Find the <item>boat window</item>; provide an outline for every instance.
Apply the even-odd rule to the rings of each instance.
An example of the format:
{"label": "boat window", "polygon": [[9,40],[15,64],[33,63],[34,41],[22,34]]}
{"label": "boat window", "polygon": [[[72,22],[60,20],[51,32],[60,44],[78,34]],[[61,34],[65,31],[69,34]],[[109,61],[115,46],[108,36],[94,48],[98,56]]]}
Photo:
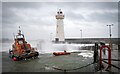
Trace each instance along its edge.
{"label": "boat window", "polygon": [[19,44],[23,44],[23,41],[19,41],[18,40]]}
{"label": "boat window", "polygon": [[23,38],[23,35],[18,35],[17,38]]}

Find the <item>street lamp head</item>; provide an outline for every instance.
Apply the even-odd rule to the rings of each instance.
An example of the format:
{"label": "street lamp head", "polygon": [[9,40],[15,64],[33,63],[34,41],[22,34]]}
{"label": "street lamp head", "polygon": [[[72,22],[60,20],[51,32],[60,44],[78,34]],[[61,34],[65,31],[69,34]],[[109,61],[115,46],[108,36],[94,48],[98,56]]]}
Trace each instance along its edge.
{"label": "street lamp head", "polygon": [[113,26],[115,24],[110,24],[112,25],[106,25],[109,26]]}

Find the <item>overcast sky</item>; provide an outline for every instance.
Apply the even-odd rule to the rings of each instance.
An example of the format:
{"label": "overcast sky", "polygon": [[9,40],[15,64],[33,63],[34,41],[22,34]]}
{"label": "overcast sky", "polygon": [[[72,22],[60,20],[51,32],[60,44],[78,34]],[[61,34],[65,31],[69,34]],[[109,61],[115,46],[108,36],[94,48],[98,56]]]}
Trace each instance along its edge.
{"label": "overcast sky", "polygon": [[100,38],[104,38],[104,37],[108,38],[109,36],[109,28],[105,25],[114,24],[114,25],[112,28],[112,37],[117,37],[118,35],[118,3],[116,2],[3,2],[2,5],[2,26],[3,38],[8,38],[12,39],[13,37],[13,33],[15,33],[15,35],[18,31],[18,26],[21,26],[21,28],[27,39],[34,39],[32,40],[39,39],[48,39],[53,38],[54,40],[56,33],[56,20],[55,16],[57,11],[60,9],[64,12],[65,16],[64,23],[64,27],[65,37],[68,38],[80,38],[81,36],[80,29],[82,29],[83,34],[83,38],[96,38],[94,37]]}

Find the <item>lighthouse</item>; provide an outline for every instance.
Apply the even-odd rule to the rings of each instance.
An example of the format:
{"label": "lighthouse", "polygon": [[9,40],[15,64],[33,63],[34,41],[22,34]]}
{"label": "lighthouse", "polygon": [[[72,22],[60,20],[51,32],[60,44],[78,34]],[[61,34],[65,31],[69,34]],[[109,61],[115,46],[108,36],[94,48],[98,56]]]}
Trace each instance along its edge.
{"label": "lighthouse", "polygon": [[65,42],[63,41],[65,41],[64,34],[64,22],[63,24],[64,15],[62,11],[61,10],[60,8],[59,11],[58,11],[56,16],[55,16],[57,20],[56,24],[57,22],[56,27],[56,36],[55,41]]}

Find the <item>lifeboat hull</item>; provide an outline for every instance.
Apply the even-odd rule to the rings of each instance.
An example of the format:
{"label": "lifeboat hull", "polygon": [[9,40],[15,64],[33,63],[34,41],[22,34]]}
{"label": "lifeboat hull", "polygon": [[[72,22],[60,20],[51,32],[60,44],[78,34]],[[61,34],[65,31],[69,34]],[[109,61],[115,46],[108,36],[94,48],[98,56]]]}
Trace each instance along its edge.
{"label": "lifeboat hull", "polygon": [[32,58],[36,58],[40,55],[39,54],[38,52],[32,52],[34,53],[24,54],[19,55],[11,54],[8,56],[14,61],[18,61],[28,59]]}
{"label": "lifeboat hull", "polygon": [[72,53],[69,52],[53,52],[53,55],[57,56],[64,55],[68,55]]}

